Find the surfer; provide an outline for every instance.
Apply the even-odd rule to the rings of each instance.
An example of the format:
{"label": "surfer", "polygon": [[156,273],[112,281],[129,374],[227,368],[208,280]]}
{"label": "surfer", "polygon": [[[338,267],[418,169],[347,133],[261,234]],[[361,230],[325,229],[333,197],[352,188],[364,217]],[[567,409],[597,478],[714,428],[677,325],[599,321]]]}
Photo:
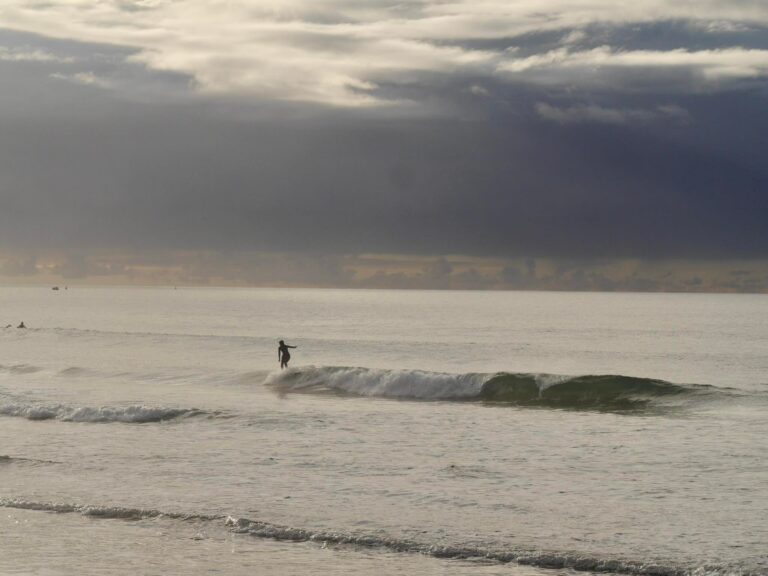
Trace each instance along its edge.
{"label": "surfer", "polygon": [[297,348],[297,346],[293,346],[287,345],[283,340],[279,340],[278,357],[282,369],[288,367],[288,363],[290,358],[289,348]]}
{"label": "surfer", "polygon": [[25,329],[26,327],[23,321],[16,327],[19,329]]}

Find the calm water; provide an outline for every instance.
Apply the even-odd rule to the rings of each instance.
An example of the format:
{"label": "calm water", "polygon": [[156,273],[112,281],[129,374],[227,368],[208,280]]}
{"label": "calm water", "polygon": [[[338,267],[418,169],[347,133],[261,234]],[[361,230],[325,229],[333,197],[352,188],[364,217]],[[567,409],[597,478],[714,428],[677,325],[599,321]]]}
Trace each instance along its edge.
{"label": "calm water", "polygon": [[[0,325],[26,323],[28,330],[0,330],[0,573],[75,574],[511,574],[521,576],[603,571],[655,574],[768,574],[768,296],[204,289],[75,289],[56,292],[41,288],[0,288]],[[279,338],[298,346],[287,372],[276,371]]]}

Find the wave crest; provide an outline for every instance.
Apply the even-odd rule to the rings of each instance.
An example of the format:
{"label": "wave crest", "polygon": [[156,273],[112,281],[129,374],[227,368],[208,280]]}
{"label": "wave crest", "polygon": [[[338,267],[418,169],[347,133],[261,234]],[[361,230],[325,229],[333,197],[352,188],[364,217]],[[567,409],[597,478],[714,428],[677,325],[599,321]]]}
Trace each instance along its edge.
{"label": "wave crest", "polygon": [[543,407],[613,409],[637,408],[664,397],[695,393],[695,388],[673,384],[662,380],[616,375],[563,376],[547,374],[509,373],[484,374],[480,373],[456,374],[438,373],[415,370],[392,370],[351,367],[304,367],[269,374],[265,383],[282,392],[333,393],[360,396],[418,400],[467,401]]}
{"label": "wave crest", "polygon": [[0,365],[0,372],[11,374],[21,375],[25,374],[29,374],[42,371],[43,368],[36,366],[25,364],[15,364],[13,365]]}
{"label": "wave crest", "polygon": [[4,455],[0,455],[0,465],[7,464],[19,464],[36,466],[39,465],[57,464],[60,463],[55,461],[49,460],[45,460],[30,458],[19,457]]}
{"label": "wave crest", "polygon": [[140,405],[136,405],[121,407],[75,407],[57,404],[51,405],[16,403],[0,404],[0,415],[15,417],[20,417],[35,421],[48,420],[57,420],[66,422],[99,423],[117,422],[124,423],[150,423],[200,415],[206,412],[193,408],[189,409],[185,408],[155,407]]}
{"label": "wave crest", "polygon": [[454,374],[438,373],[414,370],[390,370],[355,367],[306,367],[298,369],[293,368],[280,372],[272,373],[267,377],[266,384],[290,392],[327,393],[341,393],[361,396],[429,400],[468,399],[476,398],[488,376],[483,374]]}

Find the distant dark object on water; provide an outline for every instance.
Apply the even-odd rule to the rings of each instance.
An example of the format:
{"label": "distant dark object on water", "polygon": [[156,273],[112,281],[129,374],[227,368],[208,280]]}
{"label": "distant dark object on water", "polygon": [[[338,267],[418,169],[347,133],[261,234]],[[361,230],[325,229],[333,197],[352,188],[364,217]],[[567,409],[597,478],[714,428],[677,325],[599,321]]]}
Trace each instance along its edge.
{"label": "distant dark object on water", "polygon": [[54,286],[53,285],[52,290],[57,291],[59,290],[59,287],[58,286]]}
{"label": "distant dark object on water", "polygon": [[26,327],[23,321],[16,327],[20,329],[25,329]]}

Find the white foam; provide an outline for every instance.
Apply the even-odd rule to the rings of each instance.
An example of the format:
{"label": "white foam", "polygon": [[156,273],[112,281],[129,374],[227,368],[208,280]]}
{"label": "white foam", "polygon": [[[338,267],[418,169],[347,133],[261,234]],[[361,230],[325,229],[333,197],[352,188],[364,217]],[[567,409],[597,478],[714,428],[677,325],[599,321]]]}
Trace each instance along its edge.
{"label": "white foam", "polygon": [[176,512],[168,512],[146,508],[135,508],[116,506],[100,506],[50,502],[38,502],[21,499],[0,498],[0,507],[50,512],[62,514],[77,513],[85,516],[109,519],[134,520],[162,517],[184,520],[198,519],[210,521],[224,519],[221,515],[187,514]]}
{"label": "white foam", "polygon": [[0,415],[26,418],[30,420],[56,420],[70,422],[80,422],[103,423],[107,422],[140,423],[158,422],[185,416],[190,416],[202,413],[201,411],[194,409],[159,407],[136,405],[122,407],[75,407],[59,404],[46,405],[42,404],[15,403],[0,404]]}
{"label": "white foam", "polygon": [[538,385],[540,393],[544,392],[547,389],[560,383],[565,382],[573,378],[572,376],[561,375],[551,374],[540,374],[535,374],[535,378]]}
{"label": "white foam", "polygon": [[301,391],[334,390],[361,396],[433,400],[448,399],[467,399],[477,397],[481,391],[483,383],[489,379],[490,375],[477,373],[461,374],[435,373],[416,370],[390,370],[353,367],[311,367],[294,368],[269,374],[266,380],[266,384],[292,391]]}
{"label": "white foam", "polygon": [[741,571],[735,572],[726,566],[709,566],[703,571],[701,567],[666,565],[613,557],[587,556],[566,552],[509,548],[491,548],[475,545],[446,545],[436,542],[420,541],[340,530],[322,530],[288,526],[218,514],[201,514],[177,512],[167,512],[150,508],[132,508],[116,506],[83,505],[71,503],[42,502],[0,497],[0,507],[39,511],[60,514],[77,514],[98,519],[129,520],[165,518],[183,521],[198,520],[213,522],[222,522],[234,533],[289,542],[315,542],[334,545],[348,545],[367,548],[381,548],[402,553],[422,554],[439,558],[452,559],[482,558],[501,563],[515,562],[519,564],[562,570],[571,570],[603,573],[607,572],[637,576],[681,576],[685,574],[723,576],[736,573],[749,574]]}

